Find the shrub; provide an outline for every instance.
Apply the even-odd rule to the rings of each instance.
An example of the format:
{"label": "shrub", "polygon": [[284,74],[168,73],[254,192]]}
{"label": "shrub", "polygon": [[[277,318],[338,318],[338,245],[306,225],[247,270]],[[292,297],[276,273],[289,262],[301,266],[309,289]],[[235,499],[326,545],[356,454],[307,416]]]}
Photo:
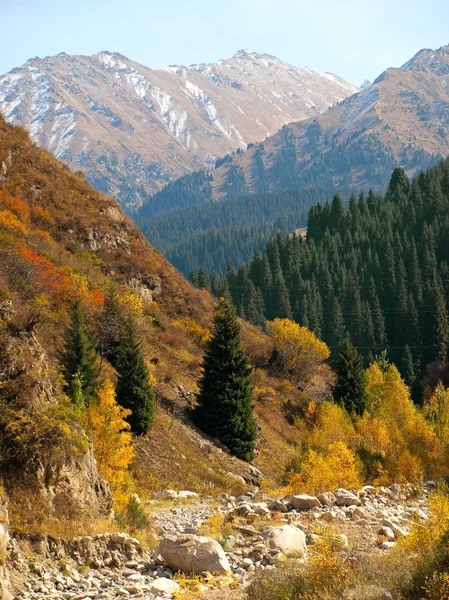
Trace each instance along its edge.
{"label": "shrub", "polygon": [[310,449],[306,452],[301,461],[298,473],[292,473],[290,480],[290,486],[294,492],[305,491],[311,493],[321,492],[336,489],[340,487],[350,488],[358,488],[363,484],[361,463],[354,453],[341,441],[330,444],[326,451],[322,453]]}

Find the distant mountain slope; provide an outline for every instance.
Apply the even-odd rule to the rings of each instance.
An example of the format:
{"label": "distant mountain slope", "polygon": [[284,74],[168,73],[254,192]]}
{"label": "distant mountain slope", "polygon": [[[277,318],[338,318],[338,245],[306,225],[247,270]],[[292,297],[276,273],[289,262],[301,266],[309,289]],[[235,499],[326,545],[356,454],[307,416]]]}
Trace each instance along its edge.
{"label": "distant mountain slope", "polygon": [[113,196],[130,211],[141,205],[147,195],[156,191],[168,182],[190,171],[212,166],[216,158],[238,148],[245,148],[249,142],[258,142],[271,135],[286,123],[297,121],[322,112],[358,89],[334,75],[291,66],[270,55],[240,51],[230,59],[208,64],[150,69],[116,53],[102,52],[93,56],[70,56],[63,53],[53,57],[35,58],[0,78],[0,108],[8,122],[21,124],[29,130],[34,141],[76,170],[83,169],[88,179],[97,189]]}
{"label": "distant mountain slope", "polygon": [[314,187],[322,189],[349,187],[385,189],[392,168],[400,165],[411,175],[449,154],[449,45],[436,50],[422,50],[401,68],[389,68],[371,85],[331,108],[325,113],[300,122],[285,125],[275,135],[243,152],[233,154],[219,161],[207,177],[207,188],[192,184],[192,179],[199,175],[189,175],[172,184],[150,199],[141,214],[148,216],[161,212],[163,206],[168,207],[191,204],[205,199],[231,197],[253,193],[299,189]]}

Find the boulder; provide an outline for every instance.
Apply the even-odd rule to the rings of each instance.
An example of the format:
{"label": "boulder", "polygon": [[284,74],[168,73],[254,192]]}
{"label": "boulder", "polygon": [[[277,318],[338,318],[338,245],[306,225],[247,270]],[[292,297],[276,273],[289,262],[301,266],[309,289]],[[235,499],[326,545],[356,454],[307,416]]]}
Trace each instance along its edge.
{"label": "boulder", "polygon": [[198,493],[191,491],[185,490],[178,492],[178,498],[182,498],[187,499],[192,498],[196,498],[200,495]]}
{"label": "boulder", "polygon": [[204,572],[208,572],[221,575],[226,574],[230,569],[229,562],[220,544],[212,538],[193,535],[193,534],[168,535],[161,541],[157,552],[174,571],[180,571],[200,575]]}
{"label": "boulder", "polygon": [[337,500],[332,492],[325,492],[317,495],[317,498],[322,505],[327,506],[333,506]]}
{"label": "boulder", "polygon": [[306,494],[301,494],[297,495],[292,495],[290,498],[290,502],[291,506],[295,509],[304,510],[311,509],[317,507],[321,507],[321,503],[316,497],[310,496]]}
{"label": "boulder", "polygon": [[171,596],[174,592],[178,591],[180,586],[177,582],[167,578],[162,577],[157,579],[156,579],[150,584],[149,589],[150,593],[157,595],[167,595]]}
{"label": "boulder", "polygon": [[287,513],[288,509],[286,505],[280,500],[274,500],[270,505],[270,510],[274,512]]}
{"label": "boulder", "polygon": [[176,491],[172,490],[164,490],[162,491],[153,493],[153,499],[158,500],[164,500],[175,499],[178,497],[178,493]]}
{"label": "boulder", "polygon": [[334,492],[334,494],[336,501],[337,506],[360,506],[361,502],[359,498],[353,493],[345,489],[341,488]]}
{"label": "boulder", "polygon": [[280,551],[287,556],[305,556],[307,551],[306,546],[306,537],[303,531],[291,525],[286,525],[278,527],[272,527],[262,532],[261,536],[269,546],[272,549]]}

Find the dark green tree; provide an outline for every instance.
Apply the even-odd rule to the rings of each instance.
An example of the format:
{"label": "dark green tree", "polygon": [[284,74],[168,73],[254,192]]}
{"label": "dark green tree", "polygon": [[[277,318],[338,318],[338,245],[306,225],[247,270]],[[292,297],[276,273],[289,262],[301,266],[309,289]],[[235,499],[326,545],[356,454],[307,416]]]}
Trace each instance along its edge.
{"label": "dark green tree", "polygon": [[129,316],[124,323],[123,332],[118,345],[118,357],[116,369],[118,374],[116,393],[117,402],[122,406],[132,411],[127,419],[131,427],[131,431],[138,435],[145,434],[152,426],[154,418],[154,393],[149,381],[149,374],[133,320]]}
{"label": "dark green tree", "polygon": [[103,310],[99,316],[97,328],[97,349],[101,356],[105,358],[116,368],[118,359],[118,347],[120,339],[123,333],[125,319],[119,299],[115,291],[112,288],[105,300]]}
{"label": "dark green tree", "polygon": [[85,314],[80,301],[76,300],[72,305],[70,312],[70,321],[65,333],[64,346],[60,356],[62,367],[62,373],[65,381],[64,390],[74,403],[78,405],[89,405],[98,401],[97,394],[100,384],[100,369],[97,359],[97,355],[86,321]]}
{"label": "dark green tree", "polygon": [[253,399],[250,377],[252,370],[247,356],[240,345],[240,326],[230,302],[222,297],[218,313],[214,319],[213,335],[208,343],[203,362],[203,371],[197,405],[193,412],[193,418],[196,425],[204,431],[222,441],[235,456],[247,461],[252,460],[257,437],[257,426],[253,413],[252,403]]}
{"label": "dark green tree", "polygon": [[363,359],[348,339],[341,344],[336,366],[337,376],[337,384],[334,390],[334,399],[345,406],[349,413],[354,412],[359,415],[363,414],[366,404],[366,376],[363,364]]}

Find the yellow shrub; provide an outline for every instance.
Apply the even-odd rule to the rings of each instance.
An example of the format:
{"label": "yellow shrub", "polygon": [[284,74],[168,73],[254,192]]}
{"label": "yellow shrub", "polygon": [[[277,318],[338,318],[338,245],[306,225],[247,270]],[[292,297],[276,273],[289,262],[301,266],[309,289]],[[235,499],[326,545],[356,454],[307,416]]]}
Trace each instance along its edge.
{"label": "yellow shrub", "polygon": [[120,299],[125,305],[129,307],[134,314],[139,316],[143,314],[144,310],[144,302],[141,296],[140,296],[134,291],[129,290],[121,295]]}
{"label": "yellow shrub", "polygon": [[292,321],[288,319],[277,319],[267,323],[267,332],[272,338],[281,363],[279,366],[284,373],[294,375],[298,381],[306,381],[314,372],[317,366],[323,362],[329,357],[330,353],[329,349],[325,343],[318,339],[314,333]]}
{"label": "yellow shrub", "polygon": [[336,541],[331,537],[323,537],[317,541],[315,545],[310,547],[310,554],[307,565],[306,580],[307,591],[312,595],[307,594],[307,597],[313,598],[315,594],[322,594],[326,592],[334,598],[341,597],[340,594],[348,587],[351,576],[351,569],[350,564],[341,557],[336,550]]}
{"label": "yellow shrub", "polygon": [[362,484],[362,471],[360,462],[352,451],[348,448],[344,442],[339,441],[330,444],[326,451],[322,453],[310,449],[305,454],[301,462],[300,468],[300,472],[292,474],[290,480],[290,485],[294,493],[304,491],[310,493],[316,493],[336,489],[340,487],[353,488],[359,488]]}
{"label": "yellow shrub", "polygon": [[176,328],[180,328],[186,331],[189,336],[201,347],[204,347],[211,337],[211,333],[209,329],[203,327],[196,322],[193,318],[189,317],[178,319],[172,322],[171,326]]}
{"label": "yellow shrub", "polygon": [[113,385],[110,380],[106,380],[99,393],[98,404],[90,406],[87,410],[88,421],[94,448],[94,453],[100,473],[109,482],[117,503],[121,506],[125,504],[132,489],[132,483],[129,475],[128,468],[135,454],[129,424],[124,420],[131,412],[117,404]]}
{"label": "yellow shrub", "polygon": [[7,209],[0,211],[0,225],[15,232],[25,234],[27,233],[27,229],[25,225],[20,221],[14,213]]}

